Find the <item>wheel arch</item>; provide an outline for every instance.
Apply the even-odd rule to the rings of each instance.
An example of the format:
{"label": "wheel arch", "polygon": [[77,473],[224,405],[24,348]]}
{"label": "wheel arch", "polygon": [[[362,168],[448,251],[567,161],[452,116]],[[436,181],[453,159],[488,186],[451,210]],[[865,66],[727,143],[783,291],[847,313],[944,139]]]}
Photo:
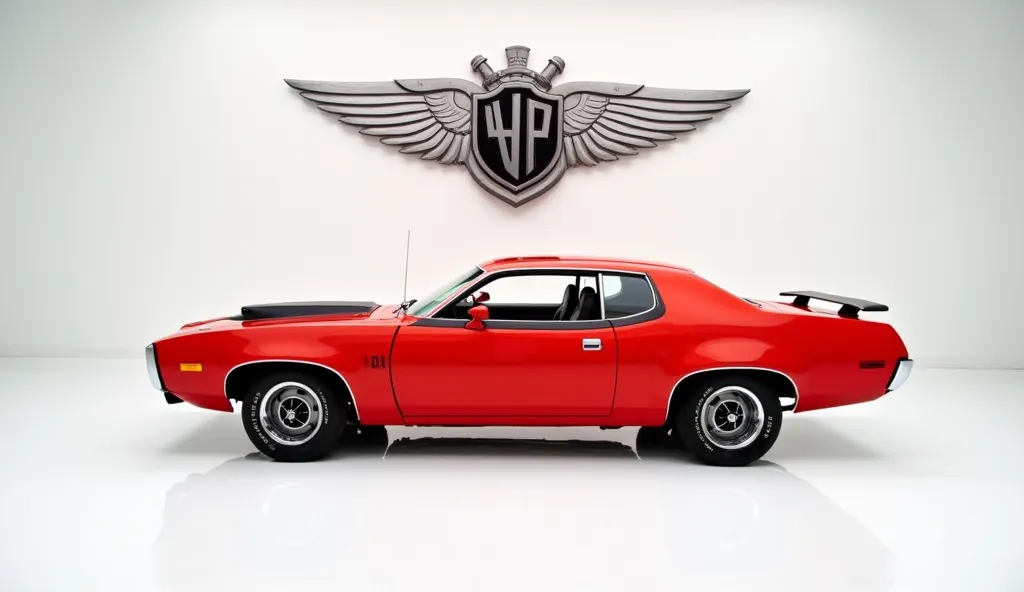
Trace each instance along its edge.
{"label": "wheel arch", "polygon": [[240,401],[244,396],[245,392],[257,381],[274,373],[288,371],[299,371],[311,374],[331,386],[338,393],[345,398],[356,424],[359,420],[359,413],[354,394],[348,382],[340,372],[328,366],[318,363],[300,360],[280,359],[269,359],[246,362],[233,367],[225,376],[224,387],[225,396],[230,400]]}
{"label": "wheel arch", "polygon": [[770,368],[743,366],[735,367],[719,367],[703,369],[689,373],[678,380],[670,392],[668,404],[666,408],[665,422],[668,423],[683,402],[684,398],[675,396],[681,392],[685,393],[694,383],[712,376],[721,375],[754,377],[768,382],[779,394],[780,401],[784,399],[793,399],[793,404],[783,404],[783,410],[795,410],[799,399],[799,392],[795,381],[787,374],[781,371]]}

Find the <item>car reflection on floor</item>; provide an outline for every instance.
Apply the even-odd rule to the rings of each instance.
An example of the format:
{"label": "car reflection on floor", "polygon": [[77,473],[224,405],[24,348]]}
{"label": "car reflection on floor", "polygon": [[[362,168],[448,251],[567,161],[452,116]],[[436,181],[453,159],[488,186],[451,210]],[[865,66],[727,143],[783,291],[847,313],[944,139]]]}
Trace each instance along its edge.
{"label": "car reflection on floor", "polygon": [[734,469],[702,466],[670,447],[595,440],[441,437],[427,435],[368,446],[347,446],[334,458],[311,464],[274,463],[257,453],[231,460],[201,475],[191,475],[167,493],[162,526],[154,546],[154,582],[162,589],[266,589],[309,582],[370,589],[521,590],[537,589],[582,590],[714,586],[718,589],[883,590],[890,584],[890,553],[874,535],[812,486],[769,461]]}

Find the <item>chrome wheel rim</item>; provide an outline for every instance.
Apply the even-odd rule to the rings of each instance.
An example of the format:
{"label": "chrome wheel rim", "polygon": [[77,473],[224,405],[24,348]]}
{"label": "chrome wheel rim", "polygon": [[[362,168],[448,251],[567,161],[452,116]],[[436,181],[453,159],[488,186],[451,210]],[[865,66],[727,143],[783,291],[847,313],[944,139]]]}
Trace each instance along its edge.
{"label": "chrome wheel rim", "polygon": [[323,415],[319,398],[314,393],[313,389],[299,382],[282,382],[270,388],[261,401],[259,416],[261,426],[270,438],[281,445],[296,446],[306,443],[314,437],[321,427]]}
{"label": "chrome wheel rim", "polygon": [[764,413],[762,405],[751,390],[737,386],[726,386],[717,390],[705,399],[700,412],[700,424],[704,436],[717,447],[724,449],[736,449],[745,447],[758,437],[764,423]]}

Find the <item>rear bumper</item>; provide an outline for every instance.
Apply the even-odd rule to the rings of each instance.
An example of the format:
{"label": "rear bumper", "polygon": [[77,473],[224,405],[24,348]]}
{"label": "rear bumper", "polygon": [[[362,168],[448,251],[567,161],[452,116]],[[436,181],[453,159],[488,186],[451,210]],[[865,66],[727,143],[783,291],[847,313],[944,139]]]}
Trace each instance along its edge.
{"label": "rear bumper", "polygon": [[913,367],[913,359],[905,358],[898,360],[892,375],[889,380],[885,392],[888,393],[900,388],[906,382],[910,375]]}

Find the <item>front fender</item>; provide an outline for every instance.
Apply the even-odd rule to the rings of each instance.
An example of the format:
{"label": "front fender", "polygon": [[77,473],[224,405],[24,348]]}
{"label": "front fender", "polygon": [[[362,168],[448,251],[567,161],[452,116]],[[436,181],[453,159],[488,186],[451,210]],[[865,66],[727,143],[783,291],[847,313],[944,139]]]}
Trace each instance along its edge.
{"label": "front fender", "polygon": [[[389,357],[395,326],[381,323],[349,324],[342,326],[329,323],[256,327],[239,327],[232,329],[180,334],[157,342],[158,359],[167,390],[185,401],[204,408],[226,411],[234,410],[224,392],[227,375],[235,368],[242,365],[269,361],[313,364],[326,367],[341,376],[358,408],[361,422],[368,425],[395,425],[403,423],[391,389]],[[202,371],[182,371],[179,366],[184,363],[201,365]]]}

